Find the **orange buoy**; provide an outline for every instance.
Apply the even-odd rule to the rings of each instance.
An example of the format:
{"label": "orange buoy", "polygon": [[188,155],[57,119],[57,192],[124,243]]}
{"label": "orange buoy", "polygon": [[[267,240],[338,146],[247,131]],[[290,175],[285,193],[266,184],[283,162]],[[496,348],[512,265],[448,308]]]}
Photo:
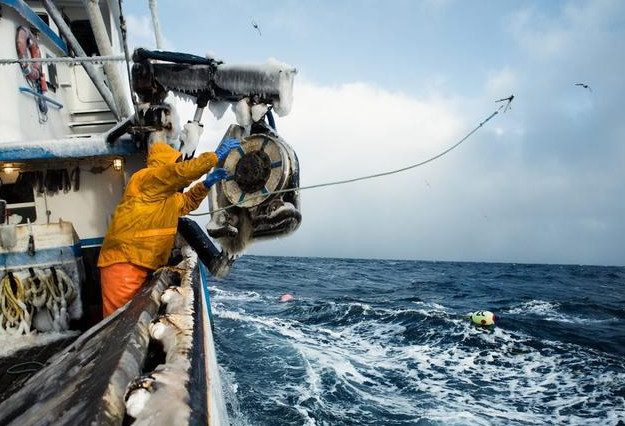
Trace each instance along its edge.
{"label": "orange buoy", "polygon": [[281,296],[280,295],[279,301],[282,302],[288,302],[294,300],[294,298],[291,294],[287,293],[286,293]]}

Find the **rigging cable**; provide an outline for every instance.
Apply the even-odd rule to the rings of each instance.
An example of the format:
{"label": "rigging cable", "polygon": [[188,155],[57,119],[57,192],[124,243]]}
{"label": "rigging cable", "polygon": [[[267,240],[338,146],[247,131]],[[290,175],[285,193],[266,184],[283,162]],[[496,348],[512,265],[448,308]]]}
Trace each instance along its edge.
{"label": "rigging cable", "polygon": [[80,57],[61,57],[39,58],[6,59],[0,59],[0,65],[25,64],[69,64],[73,65],[85,63],[89,63],[98,64],[106,62],[121,62],[126,60],[125,56],[121,55],[114,55],[112,56],[102,56]]}
{"label": "rigging cable", "polygon": [[334,186],[382,177],[407,171],[427,164],[447,154],[456,148],[468,139],[484,125],[497,115],[503,106],[491,114],[456,143],[438,154],[423,161],[401,168],[383,172],[342,180],[293,188],[282,189],[259,195],[247,198],[243,201],[221,208],[201,213],[191,213],[187,216],[203,216],[227,210],[231,208],[236,207],[254,198],[263,198],[272,195],[325,187]]}

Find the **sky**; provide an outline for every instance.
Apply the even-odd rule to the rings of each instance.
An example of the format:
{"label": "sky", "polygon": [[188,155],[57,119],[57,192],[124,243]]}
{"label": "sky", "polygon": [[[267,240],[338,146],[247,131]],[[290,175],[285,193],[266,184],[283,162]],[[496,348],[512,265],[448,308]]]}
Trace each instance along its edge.
{"label": "sky", "polygon": [[[277,120],[278,133],[298,151],[303,186],[394,169],[419,162],[451,146],[499,107],[495,100],[515,94],[511,109],[496,116],[458,149],[423,167],[373,181],[301,192],[303,222],[296,233],[282,239],[254,243],[248,254],[336,257],[567,264],[625,265],[625,79],[625,2],[618,0],[552,1],[377,0],[335,1],[159,0],[159,13],[167,49],[217,57],[227,63],[259,63],[272,57],[297,67],[292,114]],[[155,47],[147,1],[124,1],[132,46]],[[234,117],[231,113],[218,121],[208,113],[203,116],[204,129],[200,150],[213,150]],[[194,106],[187,104],[178,108],[183,122],[191,118]],[[593,91],[574,85],[581,82],[588,84]],[[262,35],[251,24],[256,22]]]}

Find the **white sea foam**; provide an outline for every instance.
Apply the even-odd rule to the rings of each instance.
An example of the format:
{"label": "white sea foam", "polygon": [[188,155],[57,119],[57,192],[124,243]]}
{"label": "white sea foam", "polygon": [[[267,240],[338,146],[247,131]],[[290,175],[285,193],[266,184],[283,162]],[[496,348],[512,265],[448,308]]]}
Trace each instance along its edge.
{"label": "white sea foam", "polygon": [[[375,307],[361,303],[337,303],[333,305],[339,319],[360,313],[358,322],[348,321],[342,326],[315,325],[291,319],[247,313],[243,303],[274,298],[272,296],[217,290],[215,294],[213,312],[216,317],[239,322],[250,339],[258,338],[258,345],[270,344],[290,349],[291,360],[281,368],[301,370],[303,380],[285,382],[283,387],[261,389],[270,404],[294,408],[300,417],[300,424],[338,423],[371,417],[371,407],[390,416],[410,417],[416,420],[423,418],[444,424],[616,424],[625,414],[625,400],[615,394],[625,386],[625,374],[622,363],[601,353],[574,345],[548,341],[499,327],[490,331],[472,326],[444,306],[417,301],[414,309],[394,309]],[[529,313],[546,318],[557,318],[559,304],[537,300],[516,306],[504,313],[515,314]],[[393,318],[412,313],[418,315],[426,322],[433,318],[443,319],[441,328],[422,326],[422,330],[409,329],[407,324],[394,322]],[[333,422],[318,420],[320,412],[333,413]],[[414,335],[410,341],[405,336],[409,331]],[[268,362],[284,362],[279,357]],[[339,392],[343,398],[333,398]]]}
{"label": "white sea foam", "polygon": [[240,426],[250,426],[252,424],[240,408],[236,395],[238,391],[238,385],[233,374],[219,365],[219,374],[221,381],[225,399],[230,406],[228,412],[232,414],[229,419],[231,423]]}
{"label": "white sea foam", "polygon": [[211,299],[214,301],[219,302],[236,300],[243,301],[257,300],[261,299],[260,294],[254,291],[238,292],[234,292],[221,289],[217,287],[210,287],[211,295]]}
{"label": "white sea foam", "polygon": [[559,305],[558,303],[551,302],[539,300],[533,300],[528,302],[523,303],[508,310],[507,313],[516,314],[531,314],[546,315],[553,314],[557,309]]}
{"label": "white sea foam", "polygon": [[533,300],[514,307],[504,312],[511,314],[516,314],[531,315],[542,319],[548,321],[577,324],[591,324],[606,323],[618,321],[618,318],[604,318],[600,319],[596,318],[590,318],[578,315],[573,315],[565,313],[559,312],[560,303],[543,301],[541,300]]}

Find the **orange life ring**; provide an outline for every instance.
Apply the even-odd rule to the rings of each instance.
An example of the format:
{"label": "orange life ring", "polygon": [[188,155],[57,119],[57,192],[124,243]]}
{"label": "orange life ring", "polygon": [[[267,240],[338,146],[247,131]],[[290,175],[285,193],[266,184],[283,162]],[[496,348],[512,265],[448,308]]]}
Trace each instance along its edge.
{"label": "orange life ring", "polygon": [[[37,58],[41,58],[41,53],[36,39],[28,28],[21,26],[17,28],[16,41],[16,46],[17,54],[19,59]],[[47,91],[47,86],[41,63],[33,63],[31,64],[20,64],[25,77],[32,82],[39,82],[42,92]]]}

